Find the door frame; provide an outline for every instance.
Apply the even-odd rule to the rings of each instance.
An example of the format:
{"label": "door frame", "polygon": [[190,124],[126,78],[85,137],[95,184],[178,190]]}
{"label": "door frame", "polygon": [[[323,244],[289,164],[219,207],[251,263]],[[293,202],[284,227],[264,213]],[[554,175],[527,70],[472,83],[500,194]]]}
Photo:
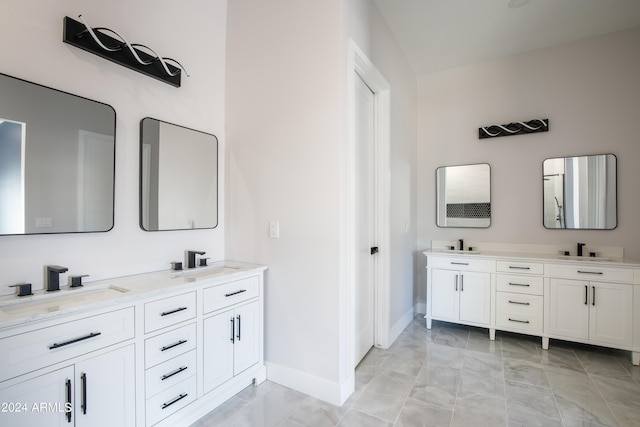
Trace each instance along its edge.
{"label": "door frame", "polygon": [[355,79],[356,73],[374,93],[374,175],[375,233],[379,250],[374,268],[375,281],[374,296],[374,346],[387,349],[389,347],[390,315],[390,157],[390,85],[369,59],[353,40],[349,40],[349,60],[347,86],[348,108],[348,144],[346,152],[347,174],[347,231],[346,235],[347,245],[347,281],[350,299],[349,308],[349,366],[353,367],[355,360],[355,260],[356,256],[355,243],[356,220],[355,215],[355,176],[356,172],[355,151]]}

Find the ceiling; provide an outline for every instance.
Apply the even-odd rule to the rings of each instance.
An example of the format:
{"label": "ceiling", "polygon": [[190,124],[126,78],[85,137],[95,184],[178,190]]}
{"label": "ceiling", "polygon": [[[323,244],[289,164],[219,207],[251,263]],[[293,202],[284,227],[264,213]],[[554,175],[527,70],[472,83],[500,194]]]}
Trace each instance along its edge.
{"label": "ceiling", "polygon": [[640,26],[640,0],[373,0],[379,9],[416,73],[420,75],[534,50],[607,33]]}

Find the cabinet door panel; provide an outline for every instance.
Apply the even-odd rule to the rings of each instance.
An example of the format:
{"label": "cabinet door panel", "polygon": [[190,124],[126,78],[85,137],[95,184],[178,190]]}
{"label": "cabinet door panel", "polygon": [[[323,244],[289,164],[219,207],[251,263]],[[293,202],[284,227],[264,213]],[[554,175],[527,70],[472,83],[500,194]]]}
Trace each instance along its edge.
{"label": "cabinet door panel", "polygon": [[549,309],[549,319],[548,332],[562,337],[588,339],[589,315],[589,283],[581,281],[558,279],[551,279],[550,284]]}
{"label": "cabinet door panel", "polygon": [[226,381],[233,377],[233,353],[234,349],[231,340],[234,333],[235,320],[233,311],[231,310],[211,317],[204,320],[203,325],[203,352],[204,356],[203,369],[204,389],[205,393],[212,390]]}
{"label": "cabinet door panel", "polygon": [[461,321],[485,324],[491,323],[491,286],[490,275],[486,273],[473,273],[465,272],[461,274],[459,281],[459,294],[460,296],[459,317]]}
{"label": "cabinet door panel", "polygon": [[591,292],[589,330],[589,339],[595,341],[612,344],[628,346],[632,345],[633,301],[633,290],[631,285],[608,283],[591,282]]}
{"label": "cabinet door panel", "polygon": [[11,411],[0,413],[0,424],[4,426],[37,427],[73,426],[74,409],[71,414],[71,420],[69,421],[65,412],[66,405],[69,400],[73,403],[73,395],[70,400],[67,394],[67,387],[73,387],[74,369],[70,366],[31,379],[0,390],[0,403],[20,405],[19,411],[14,407],[6,407]]}
{"label": "cabinet door panel", "polygon": [[455,271],[434,269],[431,271],[432,287],[432,300],[427,303],[431,304],[431,314],[435,317],[454,320],[458,320],[458,311],[457,313],[458,303],[457,279],[458,273]]}
{"label": "cabinet door panel", "polygon": [[75,369],[75,395],[76,427],[88,427],[135,426],[135,392],[134,349],[132,345],[77,363]]}
{"label": "cabinet door panel", "polygon": [[260,305],[256,302],[251,304],[240,307],[235,310],[236,328],[236,335],[234,347],[234,376],[258,362],[260,353],[259,333],[260,321]]}

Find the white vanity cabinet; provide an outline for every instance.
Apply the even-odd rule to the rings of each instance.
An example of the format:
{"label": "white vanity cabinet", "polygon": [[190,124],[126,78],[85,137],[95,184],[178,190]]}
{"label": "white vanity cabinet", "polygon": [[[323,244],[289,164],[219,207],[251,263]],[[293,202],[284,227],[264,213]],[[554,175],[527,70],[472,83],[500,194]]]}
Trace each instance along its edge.
{"label": "white vanity cabinet", "polygon": [[633,343],[633,296],[634,290],[632,269],[589,266],[562,266],[550,265],[549,273],[548,296],[546,317],[547,321],[547,333],[552,337],[574,339],[606,346],[631,347]]}
{"label": "white vanity cabinet", "polygon": [[491,323],[491,268],[490,261],[479,259],[456,257],[440,257],[434,256],[428,258],[427,311],[427,327],[431,329],[431,320],[442,320],[471,325],[489,327]]}
{"label": "white vanity cabinet", "polygon": [[544,264],[535,262],[517,261],[496,261],[496,290],[496,325],[498,329],[537,335],[543,333],[543,280]]}
{"label": "white vanity cabinet", "polygon": [[262,311],[261,305],[258,299],[260,295],[259,276],[255,276],[232,282],[222,286],[205,289],[204,294],[204,310],[208,313],[216,313],[203,320],[203,367],[204,393],[210,392],[250,367],[259,363],[261,359]]}
{"label": "white vanity cabinet", "polygon": [[[0,424],[26,426],[60,425],[91,426],[135,426],[135,371],[134,346],[132,342],[124,346],[118,343],[133,338],[133,307],[86,318],[81,318],[68,322],[48,323],[44,325],[29,325],[33,330],[16,329],[20,333],[0,339],[0,354],[3,361],[9,361],[2,367],[1,379],[8,379],[0,384],[0,401],[14,407],[0,413]],[[16,405],[22,405],[19,413]]]}

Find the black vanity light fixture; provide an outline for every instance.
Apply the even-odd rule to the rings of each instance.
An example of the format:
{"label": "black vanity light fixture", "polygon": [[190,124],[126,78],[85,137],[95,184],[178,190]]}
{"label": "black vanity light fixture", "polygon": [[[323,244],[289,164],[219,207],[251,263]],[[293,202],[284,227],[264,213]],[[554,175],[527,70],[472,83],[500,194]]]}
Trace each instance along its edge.
{"label": "black vanity light fixture", "polygon": [[180,87],[182,70],[189,77],[187,71],[177,60],[162,57],[149,47],[141,44],[130,43],[118,33],[108,28],[98,27],[93,28],[88,25],[83,18],[79,15],[80,22],[68,17],[64,17],[63,28],[63,42],[95,54],[111,61],[152,77],[176,87]]}
{"label": "black vanity light fixture", "polygon": [[543,132],[547,132],[549,129],[549,119],[535,119],[525,122],[514,122],[504,125],[492,125],[479,128],[479,139],[525,134]]}

